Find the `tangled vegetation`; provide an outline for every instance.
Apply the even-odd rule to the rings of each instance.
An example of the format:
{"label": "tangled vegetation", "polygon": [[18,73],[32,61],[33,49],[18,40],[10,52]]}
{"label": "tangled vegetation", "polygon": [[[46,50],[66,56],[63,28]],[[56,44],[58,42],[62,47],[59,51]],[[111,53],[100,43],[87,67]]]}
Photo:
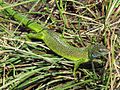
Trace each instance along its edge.
{"label": "tangled vegetation", "polygon": [[[120,1],[118,0],[76,0],[0,0],[0,2],[3,1],[9,3],[9,5],[4,7],[0,7],[0,90],[4,89],[13,90],[84,90],[88,89],[88,90],[92,89],[97,90],[109,90],[107,89],[114,90],[120,88],[120,18]],[[90,44],[96,44],[94,43],[103,44],[109,51],[107,55],[98,59],[95,59],[94,62],[90,62],[80,65],[77,71],[77,81],[73,74],[73,62],[66,59],[58,55],[49,49],[42,40],[33,39],[31,40],[27,38],[28,33],[32,33],[32,31],[14,19],[12,17],[1,12],[1,10],[5,10],[7,8],[12,8],[17,11],[29,18],[36,21],[44,27],[48,29],[54,30],[54,32],[60,33],[66,40],[69,44],[79,48],[85,47]]]}

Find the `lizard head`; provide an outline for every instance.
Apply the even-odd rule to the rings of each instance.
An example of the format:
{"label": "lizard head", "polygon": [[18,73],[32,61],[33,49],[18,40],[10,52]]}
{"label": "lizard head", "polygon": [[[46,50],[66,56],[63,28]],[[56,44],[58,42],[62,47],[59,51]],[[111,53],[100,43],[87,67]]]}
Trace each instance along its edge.
{"label": "lizard head", "polygon": [[89,50],[88,53],[90,59],[101,58],[99,57],[103,56],[107,55],[109,51],[108,50],[104,45],[100,44],[95,44],[97,45],[92,45]]}

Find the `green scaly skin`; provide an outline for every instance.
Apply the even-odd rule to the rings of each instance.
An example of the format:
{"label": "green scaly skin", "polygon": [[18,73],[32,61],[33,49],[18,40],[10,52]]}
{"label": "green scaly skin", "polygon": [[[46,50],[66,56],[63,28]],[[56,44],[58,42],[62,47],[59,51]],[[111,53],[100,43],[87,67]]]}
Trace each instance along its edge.
{"label": "green scaly skin", "polygon": [[92,49],[92,46],[90,46],[83,48],[78,48],[71,46],[62,39],[59,34],[50,30],[44,30],[40,33],[34,34],[29,35],[30,38],[42,39],[49,48],[56,53],[61,56],[70,60],[74,61],[75,64],[74,69],[74,73],[73,73],[76,78],[76,73],[75,73],[80,64],[83,63],[88,62],[90,60],[89,51],[91,47]]}
{"label": "green scaly skin", "polygon": [[[76,75],[75,73],[77,69],[81,63],[84,63],[89,61],[91,56],[90,51],[92,50],[92,46],[90,46],[83,48],[78,48],[71,46],[68,44],[63,40],[61,38],[58,33],[54,32],[50,30],[44,30],[41,25],[36,22],[33,22],[35,21],[29,19],[25,16],[17,12],[10,8],[8,8],[1,11],[1,12],[11,17],[11,16],[16,20],[24,25],[33,31],[36,32],[36,35],[33,35],[39,39],[42,39],[45,43],[52,51],[61,56],[67,59],[71,60],[75,63],[74,70],[74,76]],[[1,2],[0,6],[1,5],[3,7],[7,6],[7,4]],[[96,51],[98,49],[97,47]]]}
{"label": "green scaly skin", "polygon": [[77,48],[69,45],[64,41],[62,40],[58,34],[52,31],[43,31],[43,37],[44,35],[43,40],[50,49],[59,55],[64,57],[65,58],[69,59],[70,60],[74,61],[75,64],[74,69],[74,73],[73,73],[76,78],[76,74],[75,73],[77,69],[81,63],[84,63],[89,61],[88,52],[88,48]]}

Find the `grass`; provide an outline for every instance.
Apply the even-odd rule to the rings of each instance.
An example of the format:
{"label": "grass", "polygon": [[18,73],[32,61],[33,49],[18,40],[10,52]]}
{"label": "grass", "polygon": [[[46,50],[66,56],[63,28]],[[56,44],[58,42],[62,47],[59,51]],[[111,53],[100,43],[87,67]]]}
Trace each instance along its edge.
{"label": "grass", "polygon": [[48,1],[44,0],[30,0],[28,1],[22,0],[14,2],[10,2],[10,0],[7,1],[12,4],[9,6],[2,8],[3,10],[6,8],[11,7],[15,9],[30,18],[35,20],[39,23],[46,27],[46,28],[54,30],[56,32],[61,33],[66,40],[72,45],[76,47],[84,47],[88,45],[88,44],[92,44],[96,43],[103,44],[110,50],[109,54],[103,58],[99,59],[103,62],[101,63],[89,62],[80,66],[77,72],[77,82],[73,75],[73,62],[63,58],[57,55],[53,52],[45,45],[43,41],[34,40],[30,41],[26,38],[27,34],[31,32],[31,31],[12,18],[4,15],[2,12],[0,15],[0,89],[21,90],[43,90],[41,89],[50,90],[74,90],[78,89],[78,90],[82,89],[84,90],[88,89],[101,90],[109,90],[107,89],[114,90],[120,88],[120,74],[119,69],[120,69],[119,65],[120,61],[120,30],[119,23],[120,23],[119,19],[120,15],[119,8],[119,4],[118,0],[108,0],[108,2],[97,2],[93,1],[92,3],[82,1],[80,2],[73,0],[52,0]]}

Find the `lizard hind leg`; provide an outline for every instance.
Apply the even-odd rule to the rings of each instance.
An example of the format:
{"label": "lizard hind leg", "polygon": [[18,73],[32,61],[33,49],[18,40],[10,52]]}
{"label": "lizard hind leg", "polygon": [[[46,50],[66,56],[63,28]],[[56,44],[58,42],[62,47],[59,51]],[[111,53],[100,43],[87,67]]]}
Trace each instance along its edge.
{"label": "lizard hind leg", "polygon": [[26,36],[31,39],[36,39],[40,40],[41,39],[42,40],[44,38],[43,33],[34,33],[36,34],[32,33],[30,33]]}

